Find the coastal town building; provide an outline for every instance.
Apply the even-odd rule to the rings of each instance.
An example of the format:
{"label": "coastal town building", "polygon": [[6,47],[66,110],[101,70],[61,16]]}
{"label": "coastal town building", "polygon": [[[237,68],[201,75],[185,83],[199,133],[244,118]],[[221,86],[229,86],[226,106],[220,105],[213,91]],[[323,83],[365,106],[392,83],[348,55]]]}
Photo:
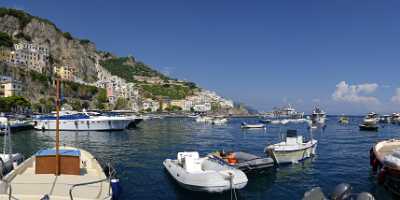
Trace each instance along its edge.
{"label": "coastal town building", "polygon": [[139,82],[144,82],[152,84],[159,84],[163,83],[163,81],[160,77],[156,77],[140,76],[134,76],[134,79]]}
{"label": "coastal town building", "polygon": [[142,105],[142,110],[147,111],[154,112],[158,111],[160,107],[160,103],[159,102],[152,99],[146,98],[148,99],[144,99]]}
{"label": "coastal town building", "polygon": [[31,69],[41,73],[45,67],[49,65],[49,52],[48,48],[33,43],[21,42],[13,45],[15,50],[10,52],[9,63],[16,65],[24,65]]}
{"label": "coastal town building", "polygon": [[55,75],[63,80],[75,81],[75,68],[70,66],[55,66],[53,69],[53,71]]}
{"label": "coastal town building", "polygon": [[184,100],[186,99],[182,100],[172,100],[170,103],[171,106],[175,106],[181,108],[183,112],[184,111],[190,111],[193,105],[192,101],[188,100]]}
{"label": "coastal town building", "polygon": [[206,112],[211,111],[212,107],[211,108],[211,103],[206,103],[202,104],[197,104],[193,106],[193,110],[197,112]]}
{"label": "coastal town building", "polygon": [[20,81],[12,80],[8,80],[0,82],[0,96],[3,97],[16,96],[20,96],[22,92],[22,84]]}
{"label": "coastal town building", "polygon": [[6,47],[1,46],[0,49],[0,62],[8,62],[10,59],[11,53],[11,49]]}

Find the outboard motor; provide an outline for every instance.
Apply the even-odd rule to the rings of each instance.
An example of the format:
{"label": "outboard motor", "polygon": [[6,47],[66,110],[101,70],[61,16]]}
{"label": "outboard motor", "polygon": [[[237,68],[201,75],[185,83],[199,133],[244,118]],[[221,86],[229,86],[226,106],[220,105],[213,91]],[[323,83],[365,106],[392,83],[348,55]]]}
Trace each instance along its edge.
{"label": "outboard motor", "polygon": [[317,187],[313,188],[305,193],[303,197],[303,200],[328,200],[325,196],[320,187]]}
{"label": "outboard motor", "polygon": [[120,185],[119,179],[113,179],[111,180],[112,196],[112,200],[117,200],[119,199],[122,192],[122,189]]}
{"label": "outboard motor", "polygon": [[342,183],[336,186],[334,191],[331,196],[331,199],[334,200],[342,200],[346,199],[351,196],[352,189],[350,185],[346,183]]}
{"label": "outboard motor", "polygon": [[363,192],[359,194],[358,193],[356,200],[375,200],[375,199],[372,194],[371,194],[367,192]]}

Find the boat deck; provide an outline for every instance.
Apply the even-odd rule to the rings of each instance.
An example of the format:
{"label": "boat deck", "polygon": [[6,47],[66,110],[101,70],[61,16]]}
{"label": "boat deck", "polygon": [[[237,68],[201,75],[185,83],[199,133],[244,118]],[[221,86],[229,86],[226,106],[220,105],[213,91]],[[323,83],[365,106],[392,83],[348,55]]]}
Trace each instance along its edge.
{"label": "boat deck", "polygon": [[[20,199],[35,200],[40,199],[46,195],[47,195],[53,200],[70,199],[69,192],[72,186],[77,184],[98,181],[106,178],[97,162],[83,153],[81,157],[86,160],[87,164],[80,167],[80,175],[66,175],[64,174],[57,176],[53,174],[35,174],[35,158],[34,156],[27,160],[16,168],[15,170],[4,178],[8,182],[10,183],[12,191],[12,199]],[[109,190],[110,188],[108,180],[102,182],[83,186],[75,187],[72,192],[74,199],[80,200],[97,199],[109,199]],[[9,188],[8,186],[5,193],[0,194],[0,200],[8,199]]]}
{"label": "boat deck", "polygon": [[400,150],[400,146],[398,145],[388,145],[384,146],[379,149],[379,153],[384,156],[392,153],[396,150]]}

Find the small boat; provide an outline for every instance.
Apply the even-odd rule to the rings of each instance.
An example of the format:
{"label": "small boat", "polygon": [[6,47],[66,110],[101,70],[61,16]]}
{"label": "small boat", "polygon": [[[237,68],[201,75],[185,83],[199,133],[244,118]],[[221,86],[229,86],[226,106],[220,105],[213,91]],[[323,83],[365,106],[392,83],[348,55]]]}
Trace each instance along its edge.
{"label": "small boat", "polygon": [[362,131],[378,131],[378,127],[377,124],[379,120],[379,118],[377,114],[373,112],[369,113],[368,113],[366,117],[364,117],[362,124],[359,125],[359,129]]}
{"label": "small boat", "polygon": [[400,185],[400,139],[389,139],[391,140],[386,140],[378,142],[371,148],[370,153],[370,164],[372,168],[373,172],[378,172],[377,180],[379,184],[384,185],[389,191],[398,196],[400,196],[400,189],[399,191]]}
{"label": "small boat", "polygon": [[231,152],[217,151],[211,154],[223,160],[224,161],[228,164],[236,168],[241,170],[246,173],[251,172],[255,172],[265,170],[274,167],[274,161],[272,158],[266,157],[268,158],[263,158],[249,153],[238,151],[240,152]]}
{"label": "small boat", "polygon": [[209,193],[218,192],[234,189],[243,189],[247,184],[248,180],[245,173],[227,164],[220,159],[214,156],[209,156],[200,158],[198,152],[178,152],[176,160],[166,159],[163,163],[164,167],[169,173],[183,188],[194,191],[211,192]]}
{"label": "small boat", "polygon": [[253,129],[266,128],[266,125],[264,124],[248,124],[244,122],[242,122],[241,127],[243,129]]}
{"label": "small boat", "polygon": [[325,124],[326,118],[326,114],[323,110],[316,106],[313,111],[311,115],[311,120],[313,123],[314,124]]}
{"label": "small boat", "polygon": [[349,122],[349,118],[347,116],[343,116],[343,114],[339,119],[339,123],[342,124],[348,124]]}
{"label": "small boat", "polygon": [[394,113],[391,115],[391,119],[390,120],[392,124],[400,124],[400,113]]}
{"label": "small boat", "polygon": [[309,141],[305,142],[303,140],[303,136],[297,135],[297,130],[287,130],[286,136],[286,140],[279,143],[267,146],[264,151],[266,153],[278,164],[291,163],[296,163],[305,159],[309,158],[315,154],[317,145],[317,140],[311,138]]}
{"label": "small boat", "polygon": [[23,154],[18,153],[14,153],[12,152],[11,133],[11,129],[10,124],[8,118],[4,117],[0,117],[0,123],[5,125],[4,133],[3,152],[0,156],[0,171],[1,175],[5,175],[14,169],[18,165],[23,162],[24,158]]}
{"label": "small boat", "polygon": [[196,117],[195,121],[201,123],[211,123],[213,122],[213,118],[209,116],[200,116]]}
{"label": "small boat", "polygon": [[223,117],[214,117],[212,121],[212,124],[216,125],[220,125],[225,124],[228,122],[228,119]]}
{"label": "small boat", "polygon": [[380,123],[388,124],[392,122],[391,121],[392,116],[388,115],[384,115],[380,117],[379,122]]}
{"label": "small boat", "polygon": [[320,187],[315,187],[305,193],[303,197],[303,200],[330,200],[328,199],[337,200],[373,200],[375,199],[373,195],[367,192],[355,193],[352,192],[352,188],[349,184],[345,183],[340,183],[342,184],[337,185],[331,195],[331,198],[327,198]]}

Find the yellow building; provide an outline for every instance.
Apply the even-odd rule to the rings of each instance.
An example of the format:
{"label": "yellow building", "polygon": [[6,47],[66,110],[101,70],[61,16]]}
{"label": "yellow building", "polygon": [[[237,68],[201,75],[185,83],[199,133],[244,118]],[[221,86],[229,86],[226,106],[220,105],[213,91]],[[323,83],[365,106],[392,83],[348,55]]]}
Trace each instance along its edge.
{"label": "yellow building", "polygon": [[56,76],[57,76],[64,80],[68,80],[73,81],[75,78],[75,69],[71,67],[67,66],[57,66],[59,67],[54,67],[54,69],[53,69]]}
{"label": "yellow building", "polygon": [[6,62],[8,62],[10,59],[11,54],[11,50],[7,48],[3,47],[0,47],[0,63],[1,61]]}
{"label": "yellow building", "polygon": [[16,81],[7,81],[9,82],[5,82],[1,83],[0,88],[0,95],[3,97],[16,96],[20,96],[22,92],[22,84],[20,82]]}

